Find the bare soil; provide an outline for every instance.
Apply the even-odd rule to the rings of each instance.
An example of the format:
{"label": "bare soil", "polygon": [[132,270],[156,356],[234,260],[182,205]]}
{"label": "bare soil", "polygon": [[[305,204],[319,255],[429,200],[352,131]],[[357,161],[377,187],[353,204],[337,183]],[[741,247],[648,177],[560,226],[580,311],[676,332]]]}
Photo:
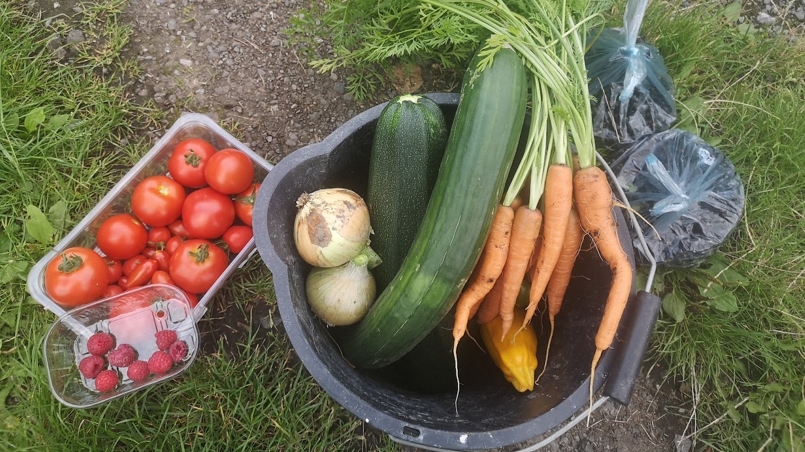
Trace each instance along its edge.
{"label": "bare soil", "polygon": [[[301,0],[129,0],[123,22],[132,27],[133,35],[125,50],[126,57],[137,62],[142,71],[127,90],[137,103],[154,105],[167,113],[162,124],[152,128],[151,135],[160,136],[184,111],[208,114],[254,151],[274,164],[302,146],[320,141],[343,123],[364,109],[389,99],[398,93],[391,85],[369,102],[358,104],[345,92],[345,73],[319,74],[307,66],[298,48],[290,44],[284,30],[293,16],[309,3]],[[690,441],[678,441],[686,432],[686,424],[690,414],[690,400],[675,384],[666,382],[663,369],[655,367],[641,371],[630,405],[624,407],[609,400],[593,414],[589,426],[583,421],[543,449],[554,451],[609,451],[630,452],[690,450]],[[208,314],[217,321],[202,325],[206,335],[229,336],[236,342],[238,328],[229,328],[225,325],[254,325],[255,319],[278,318],[276,311],[263,299],[244,303],[245,309],[214,310]],[[738,22],[750,21],[759,26],[777,24],[783,34],[793,20],[799,28],[805,13],[805,2],[747,2],[747,6]],[[456,90],[455,80],[432,71],[432,67],[423,67],[422,76],[410,82],[418,93]],[[73,15],[81,9],[75,0],[57,2],[38,0],[43,16]],[[84,40],[79,28],[62,36],[66,43]]]}

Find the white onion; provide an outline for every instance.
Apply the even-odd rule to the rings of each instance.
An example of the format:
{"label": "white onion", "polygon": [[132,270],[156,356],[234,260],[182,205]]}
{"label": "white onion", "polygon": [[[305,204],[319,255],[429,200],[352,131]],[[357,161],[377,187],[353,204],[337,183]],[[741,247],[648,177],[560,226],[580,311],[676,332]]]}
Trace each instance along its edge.
{"label": "white onion", "polygon": [[298,210],[294,226],[294,237],[297,250],[306,262],[316,267],[328,268],[344,264],[352,259],[364,248],[368,245],[371,228],[368,207],[362,198],[353,191],[341,188],[326,188],[307,194],[302,194],[297,201]]}
{"label": "white onion", "polygon": [[306,283],[306,294],[311,310],[329,326],[344,326],[356,323],[364,317],[371,307],[375,300],[376,288],[375,280],[369,269],[379,265],[380,259],[372,249],[368,246],[354,258],[348,262],[339,266],[327,268],[314,267],[308,276]]}

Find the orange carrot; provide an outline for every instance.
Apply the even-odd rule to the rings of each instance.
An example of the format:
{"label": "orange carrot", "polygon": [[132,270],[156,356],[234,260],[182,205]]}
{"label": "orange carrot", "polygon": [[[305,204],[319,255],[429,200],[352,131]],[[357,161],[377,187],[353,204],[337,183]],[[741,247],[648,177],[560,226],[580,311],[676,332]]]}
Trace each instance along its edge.
{"label": "orange carrot", "polygon": [[509,249],[514,212],[510,207],[501,205],[497,207],[481,258],[472,277],[456,303],[456,309],[453,328],[454,346],[455,350],[459,341],[464,334],[475,305],[481,302],[497,281],[504,267]]}
{"label": "orange carrot", "polygon": [[595,369],[603,351],[610,347],[616,333],[631,291],[632,281],[632,267],[618,239],[616,224],[612,212],[613,203],[611,190],[604,172],[599,167],[591,166],[579,170],[574,177],[574,198],[578,211],[580,223],[585,232],[591,236],[601,257],[608,263],[612,273],[612,280],[601,321],[595,339],[596,350],[591,365],[590,388],[590,402],[592,403]]}
{"label": "orange carrot", "polygon": [[530,321],[542,297],[562,249],[562,243],[565,237],[565,232],[568,222],[568,216],[572,206],[573,198],[573,172],[570,166],[562,164],[553,164],[548,168],[544,192],[544,220],[541,247],[537,261],[532,272],[532,280],[529,298],[529,303],[522,328]]}
{"label": "orange carrot", "polygon": [[512,227],[511,241],[505,265],[501,274],[502,284],[499,312],[502,320],[502,332],[501,341],[505,337],[511,327],[514,317],[514,310],[516,302],[533,250],[539,234],[542,221],[542,213],[539,209],[531,210],[528,205],[523,205],[517,209]]}
{"label": "orange carrot", "polygon": [[484,300],[480,305],[476,319],[480,323],[486,323],[494,319],[499,314],[499,310],[501,295],[503,278],[498,278],[497,282],[486,296]]}
{"label": "orange carrot", "polygon": [[537,382],[546,369],[554,331],[556,315],[560,312],[564,297],[572,275],[572,271],[583,240],[584,235],[579,222],[578,215],[575,208],[571,208],[561,252],[557,261],[546,289],[547,301],[547,308],[550,326],[550,331],[542,370],[537,378]]}

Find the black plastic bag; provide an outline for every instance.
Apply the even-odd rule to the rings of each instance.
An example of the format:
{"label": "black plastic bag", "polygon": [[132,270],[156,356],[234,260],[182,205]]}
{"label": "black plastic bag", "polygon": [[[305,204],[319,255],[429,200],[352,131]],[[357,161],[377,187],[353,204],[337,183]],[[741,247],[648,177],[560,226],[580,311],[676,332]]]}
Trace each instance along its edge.
{"label": "black plastic bag", "polygon": [[590,37],[592,44],[584,56],[589,78],[588,88],[592,99],[594,133],[599,146],[616,153],[622,151],[624,144],[630,144],[642,136],[667,130],[676,119],[676,110],[673,83],[663,59],[657,48],[644,42],[637,36],[648,1],[644,0],[629,0],[624,15],[624,27],[599,30],[592,30]]}
{"label": "black plastic bag", "polygon": [[675,267],[694,267],[713,254],[735,228],[742,216],[745,201],[744,188],[732,162],[719,150],[692,133],[675,129],[643,137],[611,165],[630,204],[650,225],[641,220],[643,234],[658,264]]}

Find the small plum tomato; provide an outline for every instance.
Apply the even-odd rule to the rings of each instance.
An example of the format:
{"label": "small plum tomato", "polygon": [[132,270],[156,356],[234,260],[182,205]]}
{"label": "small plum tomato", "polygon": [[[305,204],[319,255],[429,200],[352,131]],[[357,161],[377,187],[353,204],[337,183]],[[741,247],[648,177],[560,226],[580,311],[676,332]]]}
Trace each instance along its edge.
{"label": "small plum tomato", "polygon": [[227,229],[223,234],[222,238],[231,252],[236,253],[240,253],[246,246],[252,238],[253,236],[252,228],[244,225],[234,225]]}
{"label": "small plum tomato", "polygon": [[237,194],[234,200],[236,215],[242,222],[248,226],[252,226],[254,205],[257,194],[261,185],[260,183],[254,183],[247,189]]}

